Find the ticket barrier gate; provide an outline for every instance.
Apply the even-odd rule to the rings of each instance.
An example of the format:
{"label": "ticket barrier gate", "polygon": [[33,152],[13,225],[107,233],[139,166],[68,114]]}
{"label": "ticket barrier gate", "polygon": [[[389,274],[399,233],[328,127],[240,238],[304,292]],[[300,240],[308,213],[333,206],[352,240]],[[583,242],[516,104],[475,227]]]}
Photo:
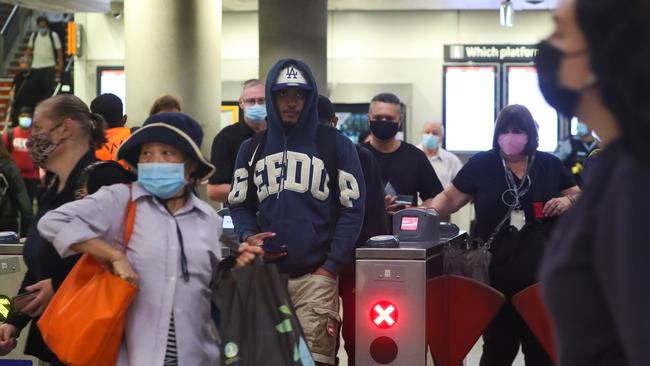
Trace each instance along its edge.
{"label": "ticket barrier gate", "polygon": [[[0,319],[3,321],[8,313],[10,305],[8,300],[17,294],[27,269],[22,258],[23,244],[15,243],[13,244],[0,244]],[[0,357],[0,366],[40,366],[46,364],[35,358],[23,354],[28,332],[26,328],[18,339],[18,345],[12,352],[7,355]]]}
{"label": "ticket barrier gate", "polygon": [[393,219],[393,236],[373,237],[365,247],[356,248],[356,345],[355,358],[357,364],[366,366],[377,365],[411,365],[415,366],[426,365],[427,359],[427,280],[442,274],[442,254],[443,244],[458,240],[466,240],[467,233],[458,233],[454,237],[440,240],[440,218],[430,210],[412,208],[399,211]]}

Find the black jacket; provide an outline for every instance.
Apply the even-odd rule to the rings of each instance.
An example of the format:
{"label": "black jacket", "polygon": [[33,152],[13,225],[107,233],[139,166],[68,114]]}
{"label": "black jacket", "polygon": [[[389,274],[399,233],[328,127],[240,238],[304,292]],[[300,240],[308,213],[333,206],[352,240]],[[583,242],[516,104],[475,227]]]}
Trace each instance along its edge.
{"label": "black jacket", "polygon": [[[61,192],[57,192],[58,180],[55,180],[42,196],[36,216],[27,236],[27,240],[23,249],[23,258],[27,267],[27,271],[23,280],[19,293],[25,292],[26,287],[46,279],[51,279],[54,291],[57,290],[78,259],[79,255],[61,258],[51,243],[41,237],[37,229],[38,222],[46,213],[74,200],[80,177],[85,168],[97,161],[94,152],[89,150],[77,163],[71,172],[64,188]],[[39,319],[35,318],[31,323],[30,329],[25,348],[25,354],[34,356],[46,362],[55,362],[56,358],[44,342],[36,324]],[[131,179],[126,172],[112,164],[106,166],[93,171],[92,175],[101,175],[104,186],[118,183],[129,183]],[[23,314],[10,313],[6,323],[16,326],[19,332],[33,319]],[[92,187],[89,181],[87,193],[91,194],[100,187]]]}
{"label": "black jacket", "polygon": [[8,183],[8,187],[4,195],[0,199],[0,231],[14,231],[19,233],[21,237],[26,236],[31,224],[33,214],[32,207],[24,182],[17,167],[11,158],[0,158],[0,174],[2,174]]}

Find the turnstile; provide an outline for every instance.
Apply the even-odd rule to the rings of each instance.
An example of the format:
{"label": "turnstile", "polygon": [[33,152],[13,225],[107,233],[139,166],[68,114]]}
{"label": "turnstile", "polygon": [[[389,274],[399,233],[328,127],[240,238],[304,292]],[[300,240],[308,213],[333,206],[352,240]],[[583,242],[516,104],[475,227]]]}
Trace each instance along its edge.
{"label": "turnstile", "polygon": [[[23,261],[22,256],[23,244],[0,244],[0,294],[10,299],[17,294],[27,269]],[[12,352],[5,356],[0,357],[0,366],[9,365],[30,365],[39,366],[44,364],[36,358],[24,355],[23,353],[28,333],[28,329],[24,329],[19,338],[17,347]],[[0,313],[8,309],[2,304],[0,304]]]}
{"label": "turnstile", "polygon": [[443,266],[442,250],[444,243],[457,240],[466,240],[466,233],[460,233],[449,239],[439,239],[439,221],[436,215],[422,209],[407,209],[397,213],[394,218],[393,232],[399,241],[399,247],[390,247],[382,244],[377,247],[362,247],[356,249],[356,325],[356,345],[355,358],[357,364],[367,366],[377,365],[410,366],[419,366],[426,365],[427,359],[426,319],[427,297],[427,280],[441,274]]}

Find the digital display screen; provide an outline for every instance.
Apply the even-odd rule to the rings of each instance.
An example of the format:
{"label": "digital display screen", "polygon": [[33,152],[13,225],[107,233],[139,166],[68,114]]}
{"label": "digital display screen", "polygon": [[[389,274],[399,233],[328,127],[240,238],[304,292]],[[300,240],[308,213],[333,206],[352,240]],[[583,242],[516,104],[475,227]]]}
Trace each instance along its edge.
{"label": "digital display screen", "polygon": [[122,101],[125,112],[126,110],[126,96],[125,92],[126,86],[125,73],[123,69],[98,69],[98,76],[99,84],[98,86],[99,94],[110,93],[114,94],[119,97]]}
{"label": "digital display screen", "polygon": [[418,222],[419,218],[417,217],[402,217],[400,226],[401,230],[408,231],[416,231],[418,227]]}
{"label": "digital display screen", "polygon": [[506,104],[520,104],[524,106],[528,109],[539,126],[539,150],[544,151],[554,151],[557,146],[558,134],[558,115],[554,108],[549,105],[544,98],[541,91],[537,79],[537,69],[533,66],[508,66],[507,71],[508,89]]}
{"label": "digital display screen", "polygon": [[528,108],[539,127],[538,131],[539,137],[539,150],[544,151],[554,151],[558,143],[558,115],[555,109],[548,104],[544,98],[539,88],[538,82],[537,69],[533,66],[507,66],[507,96],[506,105],[519,104]]}
{"label": "digital display screen", "polygon": [[491,149],[495,121],[497,66],[445,66],[444,71],[445,83],[444,98],[446,138],[446,149],[454,151],[485,151]]}

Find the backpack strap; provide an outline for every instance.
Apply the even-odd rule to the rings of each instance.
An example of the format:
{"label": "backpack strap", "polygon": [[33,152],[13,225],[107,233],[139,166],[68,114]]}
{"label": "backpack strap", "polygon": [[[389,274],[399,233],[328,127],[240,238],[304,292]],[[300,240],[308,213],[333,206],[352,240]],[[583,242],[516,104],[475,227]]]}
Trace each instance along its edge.
{"label": "backpack strap", "polygon": [[56,65],[57,60],[57,56],[55,44],[53,38],[52,30],[50,29],[48,32],[49,37],[53,54],[53,58]]}
{"label": "backpack strap", "polygon": [[329,177],[328,185],[331,197],[330,204],[330,217],[329,234],[331,240],[333,238],[336,227],[336,221],[340,191],[339,186],[338,157],[336,140],[338,133],[336,129],[328,125],[320,124],[317,127],[317,151],[325,166],[326,171]]}
{"label": "backpack strap", "polygon": [[36,30],[34,33],[33,31],[31,38],[32,48],[35,48],[35,45],[36,37],[38,33]]}
{"label": "backpack strap", "polygon": [[335,200],[338,196],[339,187],[338,189],[338,157],[336,145],[336,139],[338,133],[336,129],[330,126],[322,124],[319,124],[317,128],[317,150],[320,157],[323,161],[328,175],[330,179],[329,184],[330,191],[334,196]]}

